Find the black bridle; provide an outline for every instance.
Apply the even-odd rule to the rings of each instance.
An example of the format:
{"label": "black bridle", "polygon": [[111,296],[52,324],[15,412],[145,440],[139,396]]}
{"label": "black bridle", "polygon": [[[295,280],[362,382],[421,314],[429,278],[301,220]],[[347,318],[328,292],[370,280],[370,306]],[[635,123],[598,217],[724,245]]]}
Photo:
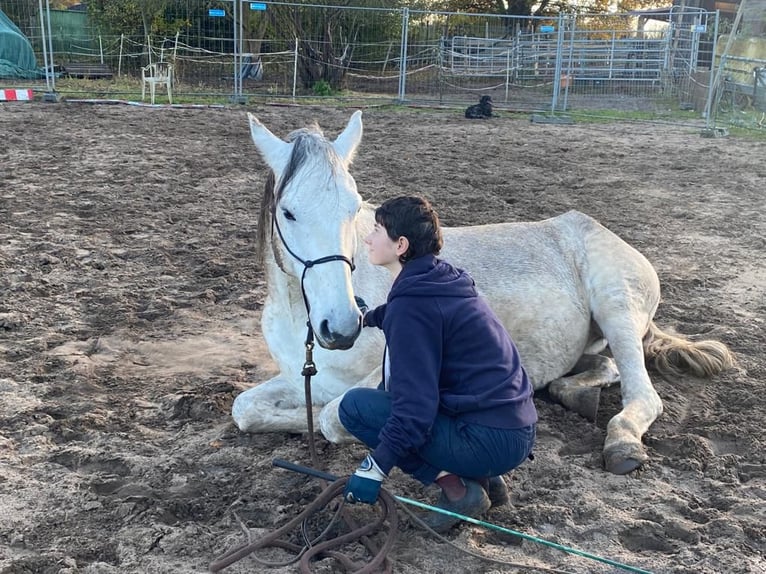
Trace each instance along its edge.
{"label": "black bridle", "polygon": [[[305,292],[304,283],[307,271],[314,266],[334,261],[341,261],[349,265],[352,273],[355,269],[355,265],[353,261],[345,256],[336,254],[326,256],[313,260],[304,259],[297,255],[290,247],[285,240],[278,222],[275,212],[272,212],[272,223],[276,229],[281,242],[284,247],[291,256],[303,265],[300,285],[305,307],[308,315],[310,311],[310,304]],[[313,331],[309,315],[307,325],[310,331]]]}

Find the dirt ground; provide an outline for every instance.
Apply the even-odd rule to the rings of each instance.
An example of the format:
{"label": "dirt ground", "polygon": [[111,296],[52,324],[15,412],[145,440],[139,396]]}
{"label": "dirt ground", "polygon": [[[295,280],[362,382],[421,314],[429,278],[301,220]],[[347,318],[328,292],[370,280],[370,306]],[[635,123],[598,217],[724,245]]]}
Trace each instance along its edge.
{"label": "dirt ground", "polygon": [[[272,466],[273,457],[308,464],[306,436],[281,434],[248,435],[238,432],[230,417],[231,400],[243,389],[265,379],[273,368],[258,329],[266,284],[254,257],[257,215],[265,171],[249,138],[245,109],[153,109],[113,105],[29,103],[0,105],[0,573],[203,573],[211,561],[233,545],[275,529],[304,508],[321,491],[318,481]],[[489,522],[654,573],[713,574],[766,573],[766,354],[766,243],[766,144],[734,138],[704,139],[698,129],[641,124],[547,125],[505,115],[486,121],[465,121],[461,111],[366,109],[365,134],[353,171],[364,199],[376,202],[408,191],[429,196],[448,225],[540,219],[575,208],[592,215],[642,251],[656,265],[664,289],[657,322],[685,334],[723,340],[735,351],[739,367],[713,380],[653,378],[666,410],[644,437],[651,460],[641,471],[620,478],[602,470],[601,450],[607,420],[619,409],[619,389],[605,390],[595,426],[539,395],[540,424],[536,459],[521,466],[510,479],[513,505],[490,511]],[[583,574],[627,571],[540,544],[465,524],[450,534],[456,544],[497,559]],[[406,526],[392,554],[397,574],[532,572],[479,560]],[[258,107],[250,109],[279,136],[317,120],[333,138],[352,112],[309,107]],[[364,451],[359,445],[338,446],[318,444],[327,471],[350,473]],[[389,485],[393,493],[433,503],[433,495],[396,472]],[[248,558],[223,572],[296,572],[296,565],[267,569]],[[324,559],[316,571],[335,572],[338,564]]]}

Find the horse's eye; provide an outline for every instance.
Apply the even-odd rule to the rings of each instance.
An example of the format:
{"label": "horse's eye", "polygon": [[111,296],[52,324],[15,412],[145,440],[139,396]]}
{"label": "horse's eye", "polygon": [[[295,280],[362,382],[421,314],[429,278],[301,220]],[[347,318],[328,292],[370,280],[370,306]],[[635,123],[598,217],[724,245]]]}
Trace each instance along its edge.
{"label": "horse's eye", "polygon": [[289,210],[285,209],[283,211],[283,215],[287,220],[291,221],[295,221],[295,216]]}

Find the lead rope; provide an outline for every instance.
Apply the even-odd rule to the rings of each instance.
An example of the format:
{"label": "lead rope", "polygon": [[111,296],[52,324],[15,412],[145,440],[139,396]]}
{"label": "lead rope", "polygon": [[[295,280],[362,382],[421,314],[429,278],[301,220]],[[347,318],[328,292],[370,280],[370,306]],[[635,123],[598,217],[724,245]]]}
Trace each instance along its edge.
{"label": "lead rope", "polygon": [[[379,499],[379,513],[376,520],[361,527],[347,510],[344,500],[337,509],[331,521],[319,536],[313,539],[307,534],[307,522],[310,517],[324,508],[335,498],[343,493],[347,479],[340,478],[330,483],[322,477],[323,492],[297,516],[283,526],[257,541],[243,544],[233,548],[217,558],[209,567],[210,572],[218,572],[261,548],[275,546],[288,550],[296,554],[293,558],[280,563],[266,562],[254,556],[255,562],[267,566],[284,566],[298,562],[301,574],[311,574],[310,559],[320,556],[330,557],[342,564],[347,571],[356,574],[370,574],[381,571],[391,574],[392,563],[387,554],[395,544],[398,532],[397,503],[391,494],[382,488]],[[309,453],[313,464],[316,468],[320,467],[315,441],[311,392],[311,378],[318,373],[313,358],[314,339],[313,330],[309,320],[305,345],[305,360],[301,374],[304,378]],[[370,562],[360,565],[334,548],[359,540],[373,558]],[[340,517],[345,522],[350,532],[325,540],[327,534]],[[295,530],[300,525],[304,541],[303,546],[279,539]],[[381,529],[388,521],[388,532],[382,547],[378,548],[369,536]]]}
{"label": "lead rope", "polygon": [[[332,520],[319,536],[312,540],[307,533],[307,521],[315,513],[321,510],[345,489],[346,478],[341,478],[328,485],[326,480],[322,481],[324,489],[317,499],[295,518],[282,527],[257,542],[243,544],[229,550],[209,565],[210,572],[217,572],[250,554],[256,549],[268,546],[277,546],[298,553],[293,559],[280,564],[266,563],[255,557],[256,562],[271,566],[283,566],[299,561],[302,574],[311,574],[310,561],[312,557],[321,555],[333,557],[344,566],[346,570],[355,574],[365,574],[381,571],[391,574],[393,564],[387,555],[395,543],[398,532],[398,518],[396,502],[390,493],[382,489],[379,498],[380,515],[375,522],[360,527],[345,507],[345,501],[341,502]],[[342,255],[332,255],[313,260],[304,260],[294,253],[286,243],[274,216],[272,220],[280,239],[290,255],[303,264],[300,285],[307,316],[307,333],[305,341],[305,360],[301,373],[304,378],[304,388],[309,452],[312,464],[317,468],[321,466],[316,449],[313,419],[313,402],[311,394],[311,380],[318,372],[313,359],[314,332],[310,319],[310,305],[305,292],[304,283],[307,270],[315,265],[335,261],[342,261],[348,264],[353,272],[355,268],[354,262]],[[359,539],[374,559],[361,567],[345,555],[331,549]],[[339,517],[345,522],[351,532],[321,542]],[[291,531],[301,524],[304,543],[303,547],[278,538]],[[387,519],[389,529],[384,544],[380,549],[369,537],[380,529]]]}
{"label": "lead rope", "polygon": [[312,396],[311,389],[311,378],[317,374],[317,369],[313,359],[314,337],[313,329],[309,320],[307,323],[307,333],[305,343],[305,361],[301,373],[304,378],[304,389],[308,435],[308,442],[310,457],[313,465],[319,465],[319,460],[316,448],[314,433]]}
{"label": "lead rope", "polygon": [[[369,537],[367,532],[362,533],[362,530],[352,516],[347,512],[343,503],[340,509],[341,517],[353,533],[360,533],[352,539],[358,538],[373,557],[373,561],[357,572],[373,572],[367,569],[381,565],[385,567],[385,572],[391,572],[392,563],[387,557],[387,552],[395,542],[398,531],[398,516],[396,512],[396,503],[390,494],[381,489],[381,493],[385,492],[386,498],[382,497],[384,510],[381,519],[370,533],[374,532],[383,525],[383,520],[389,517],[389,532],[383,548],[379,549]],[[304,388],[307,420],[309,451],[312,462],[319,469],[319,459],[316,449],[313,420],[313,411],[311,389],[311,378],[318,373],[313,358],[314,337],[312,325],[308,320],[305,346],[306,350],[305,361],[301,374],[304,378]],[[336,554],[335,557],[349,569],[348,564]],[[326,490],[334,487],[323,481]],[[341,479],[345,488],[346,479]]]}

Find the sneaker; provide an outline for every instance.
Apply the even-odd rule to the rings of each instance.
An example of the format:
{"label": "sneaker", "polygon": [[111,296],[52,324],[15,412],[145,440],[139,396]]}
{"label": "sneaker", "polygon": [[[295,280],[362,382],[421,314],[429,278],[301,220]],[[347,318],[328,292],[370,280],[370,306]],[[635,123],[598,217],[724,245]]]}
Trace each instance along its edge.
{"label": "sneaker", "polygon": [[[473,518],[477,518],[485,513],[490,508],[491,503],[485,491],[477,481],[465,479],[466,493],[460,500],[450,501],[443,492],[436,504],[438,508]],[[430,512],[422,521],[436,533],[445,533],[461,521],[461,519],[436,512]]]}

